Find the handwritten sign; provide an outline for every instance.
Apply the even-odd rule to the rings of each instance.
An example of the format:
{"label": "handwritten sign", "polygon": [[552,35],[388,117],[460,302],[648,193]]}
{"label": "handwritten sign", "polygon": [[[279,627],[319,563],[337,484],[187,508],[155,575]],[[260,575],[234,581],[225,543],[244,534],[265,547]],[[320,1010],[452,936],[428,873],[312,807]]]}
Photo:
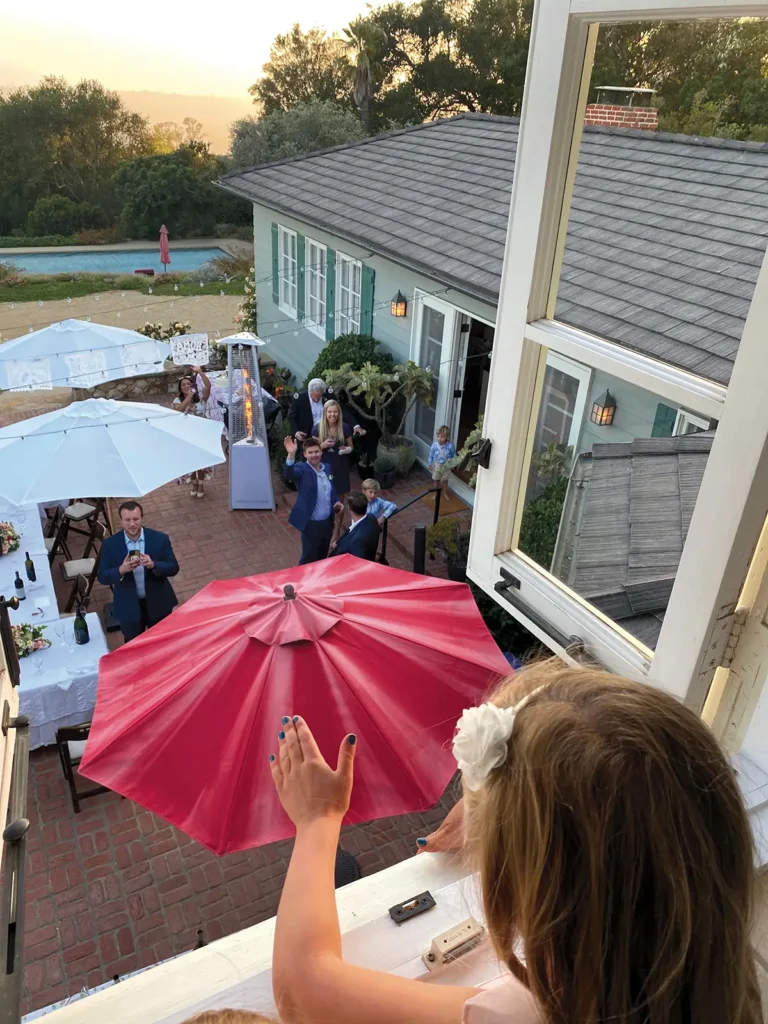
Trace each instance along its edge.
{"label": "handwritten sign", "polygon": [[204,366],[208,363],[210,356],[208,334],[189,334],[177,336],[170,339],[171,350],[173,363],[177,365],[197,365]]}

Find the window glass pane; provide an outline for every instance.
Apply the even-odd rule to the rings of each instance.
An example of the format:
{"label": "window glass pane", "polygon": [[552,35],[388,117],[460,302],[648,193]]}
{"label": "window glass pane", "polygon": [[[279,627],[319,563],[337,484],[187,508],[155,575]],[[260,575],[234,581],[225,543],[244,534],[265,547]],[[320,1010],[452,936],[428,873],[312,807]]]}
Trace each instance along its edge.
{"label": "window glass pane", "polygon": [[655,648],[716,428],[715,422],[692,434],[688,422],[668,400],[622,380],[550,353],[544,374],[533,432],[524,506],[520,523],[518,548],[650,648]]}
{"label": "window glass pane", "polygon": [[713,381],[728,385],[768,237],[768,147],[754,144],[768,138],[765,108],[753,102],[754,88],[765,94],[765,54],[768,50],[768,19],[734,19],[604,25],[600,27],[554,313],[558,320]]}
{"label": "window glass pane", "polygon": [[418,354],[418,366],[429,369],[432,375],[432,387],[431,404],[427,405],[421,400],[417,403],[415,417],[415,433],[425,443],[431,445],[434,439],[435,425],[435,407],[437,398],[444,332],[446,319],[444,313],[424,303],[422,305]]}

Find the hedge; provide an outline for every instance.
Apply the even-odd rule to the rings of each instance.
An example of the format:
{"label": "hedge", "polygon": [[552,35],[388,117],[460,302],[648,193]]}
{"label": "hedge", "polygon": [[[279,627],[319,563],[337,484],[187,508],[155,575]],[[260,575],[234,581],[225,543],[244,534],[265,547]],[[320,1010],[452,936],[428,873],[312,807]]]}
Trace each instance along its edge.
{"label": "hedge", "polygon": [[14,248],[37,247],[59,246],[76,244],[76,236],[70,236],[52,235],[48,236],[25,237],[21,236],[0,236],[0,248]]}

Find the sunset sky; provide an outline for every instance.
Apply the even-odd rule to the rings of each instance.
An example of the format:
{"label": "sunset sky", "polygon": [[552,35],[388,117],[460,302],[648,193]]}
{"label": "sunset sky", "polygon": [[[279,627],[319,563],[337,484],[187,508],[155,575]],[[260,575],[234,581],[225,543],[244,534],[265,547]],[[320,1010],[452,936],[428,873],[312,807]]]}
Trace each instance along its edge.
{"label": "sunset sky", "polygon": [[14,5],[13,11],[3,11],[0,35],[0,87],[33,84],[46,74],[60,75],[71,81],[93,77],[114,90],[148,90],[198,95],[243,96],[268,56],[273,37],[298,22],[305,28],[319,24],[330,30],[339,29],[367,8],[365,0],[235,0],[218,6],[186,4],[173,0],[161,0],[152,4],[113,4],[99,0],[78,0],[74,3],[63,3],[59,0],[39,0],[29,5]]}

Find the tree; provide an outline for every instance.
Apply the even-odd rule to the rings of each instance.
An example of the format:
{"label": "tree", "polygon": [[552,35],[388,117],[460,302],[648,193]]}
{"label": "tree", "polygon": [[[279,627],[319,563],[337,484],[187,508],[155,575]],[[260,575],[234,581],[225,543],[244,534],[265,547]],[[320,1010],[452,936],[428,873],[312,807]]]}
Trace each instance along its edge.
{"label": "tree", "polygon": [[209,154],[207,145],[199,142],[181,145],[174,153],[142,157],[124,163],[115,173],[114,184],[121,207],[121,225],[129,236],[141,238],[154,238],[164,222],[172,236],[182,237],[190,232],[211,233],[214,224],[217,194],[212,182],[222,171],[224,166],[220,159]]}
{"label": "tree", "polygon": [[187,144],[195,142],[204,142],[204,128],[202,123],[196,119],[191,117],[187,117],[183,119],[183,142]]}
{"label": "tree", "polygon": [[353,60],[352,86],[354,100],[360,112],[360,118],[367,133],[369,129],[370,105],[374,90],[374,78],[380,79],[381,66],[379,60],[383,48],[387,41],[385,31],[372,20],[359,17],[343,30],[346,40],[345,45]]}
{"label": "tree", "polygon": [[246,167],[299,155],[364,138],[365,133],[359,120],[353,111],[330,102],[315,99],[298,105],[289,111],[278,110],[258,120],[254,118],[243,118],[231,124],[231,160],[233,168]]}
{"label": "tree", "polygon": [[305,33],[296,23],[290,32],[276,37],[271,47],[269,59],[262,69],[262,77],[248,89],[264,115],[279,110],[287,111],[298,104],[314,99],[329,100],[338,103],[349,102],[348,67],[344,54],[344,47],[340,40],[330,37],[322,29],[314,28]]}
{"label": "tree", "polygon": [[184,134],[183,129],[175,122],[169,121],[154,124],[151,129],[152,135],[152,148],[154,153],[159,154],[164,154],[173,152],[184,142]]}
{"label": "tree", "polygon": [[65,235],[72,235],[84,229],[101,228],[105,226],[105,214],[101,207],[87,203],[76,203],[67,197],[59,194],[39,198],[30,212],[27,221],[27,231],[30,236]]}
{"label": "tree", "polygon": [[152,140],[147,121],[124,107],[119,97],[96,82],[85,80],[71,87],[63,79],[48,77],[32,88],[14,90],[0,98],[0,232],[6,233],[22,227],[30,210],[39,197],[58,193],[78,203],[87,202],[101,205],[109,214],[114,208],[112,175],[121,162],[152,151]]}

